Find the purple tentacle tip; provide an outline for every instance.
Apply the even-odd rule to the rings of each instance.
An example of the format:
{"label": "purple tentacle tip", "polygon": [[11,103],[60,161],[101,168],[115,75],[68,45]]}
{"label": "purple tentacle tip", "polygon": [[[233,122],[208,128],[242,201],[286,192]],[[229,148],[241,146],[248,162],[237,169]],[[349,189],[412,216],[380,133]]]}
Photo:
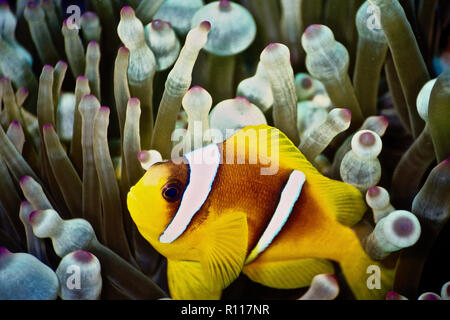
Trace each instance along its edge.
{"label": "purple tentacle tip", "polygon": [[149,160],[148,152],[144,150],[140,151],[139,150],[137,157],[138,157],[138,161],[141,162],[145,162]]}
{"label": "purple tentacle tip", "polygon": [[27,183],[27,181],[30,181],[28,180],[32,178],[29,176],[23,176],[20,180],[19,182],[20,184],[21,185],[25,183]]}
{"label": "purple tentacle tip", "polygon": [[30,1],[27,3],[27,7],[31,9],[33,9],[37,7],[38,7],[38,3],[34,1]]}
{"label": "purple tentacle tip", "polygon": [[351,120],[352,113],[351,112],[349,109],[345,109],[344,107],[343,112],[343,116],[344,120],[350,122]]}
{"label": "purple tentacle tip", "polygon": [[165,21],[163,21],[159,19],[156,19],[152,21],[151,25],[154,30],[158,30],[158,31],[163,29],[165,24]]}
{"label": "purple tentacle tip", "polygon": [[78,250],[73,253],[74,259],[82,263],[88,263],[92,261],[93,259],[93,255],[89,252],[82,250]]}
{"label": "purple tentacle tip", "polygon": [[362,134],[361,135],[359,138],[359,142],[364,146],[371,146],[375,144],[376,140],[375,136],[373,134],[369,132],[366,132]]}
{"label": "purple tentacle tip", "polygon": [[96,19],[97,17],[97,16],[94,12],[90,11],[88,11],[86,12],[82,15],[83,20],[84,19]]}
{"label": "purple tentacle tip", "polygon": [[380,118],[384,123],[386,126],[389,124],[389,120],[385,115],[381,115]]}
{"label": "purple tentacle tip", "polygon": [[219,9],[223,11],[225,10],[229,10],[231,9],[231,5],[229,0],[220,0],[219,3]]}
{"label": "purple tentacle tip", "polygon": [[307,28],[304,33],[305,36],[309,38],[312,38],[318,35],[321,31],[323,27],[323,26],[318,24],[314,24],[307,27]]}
{"label": "purple tentacle tip", "polygon": [[277,43],[269,43],[264,50],[271,50],[277,48],[279,44]]}
{"label": "purple tentacle tip", "polygon": [[28,200],[23,200],[20,205],[21,206],[26,206],[30,204]]}
{"label": "purple tentacle tip", "polygon": [[242,96],[237,96],[235,99],[235,101],[239,102],[243,102],[244,103],[248,106],[250,106],[251,105],[249,100],[246,97]]}
{"label": "purple tentacle tip", "polygon": [[36,216],[37,218],[42,211],[40,210],[35,210],[31,212],[28,218],[30,224],[34,224],[32,223],[35,222]]}
{"label": "purple tentacle tip", "polygon": [[305,78],[301,81],[301,85],[304,89],[308,89],[312,87],[313,83],[312,79],[310,78]]}
{"label": "purple tentacle tip", "polygon": [[21,127],[19,126],[21,126],[19,121],[17,120],[13,120],[15,121],[11,122],[11,126]]}
{"label": "purple tentacle tip", "polygon": [[401,295],[398,293],[394,291],[389,291],[391,292],[388,292],[386,296],[386,300],[399,300],[401,299]]}
{"label": "purple tentacle tip", "polygon": [[0,258],[4,257],[4,256],[12,254],[9,250],[5,247],[0,246]]}
{"label": "purple tentacle tip", "polygon": [[208,31],[211,29],[211,23],[208,21],[202,21],[200,24],[200,26]]}
{"label": "purple tentacle tip", "polygon": [[426,293],[422,294],[419,298],[421,300],[441,300],[439,296],[437,294],[433,293],[429,292],[431,293]]}
{"label": "purple tentacle tip", "polygon": [[380,193],[380,188],[378,186],[374,186],[374,187],[369,188],[368,193],[369,197],[373,198],[378,196]]}
{"label": "purple tentacle tip", "polygon": [[47,123],[43,125],[43,130],[47,130],[45,131],[53,129],[53,125],[49,123]]}
{"label": "purple tentacle tip", "polygon": [[140,104],[140,100],[137,98],[133,97],[129,99],[128,102],[133,105],[137,105]]}
{"label": "purple tentacle tip", "polygon": [[121,10],[120,14],[121,14],[122,17],[130,17],[135,15],[134,9],[132,7],[128,6],[124,6]]}
{"label": "purple tentacle tip", "polygon": [[393,227],[394,231],[397,235],[401,237],[405,237],[409,236],[413,231],[414,233],[414,225],[412,221],[408,218],[404,217],[400,218],[395,221]]}

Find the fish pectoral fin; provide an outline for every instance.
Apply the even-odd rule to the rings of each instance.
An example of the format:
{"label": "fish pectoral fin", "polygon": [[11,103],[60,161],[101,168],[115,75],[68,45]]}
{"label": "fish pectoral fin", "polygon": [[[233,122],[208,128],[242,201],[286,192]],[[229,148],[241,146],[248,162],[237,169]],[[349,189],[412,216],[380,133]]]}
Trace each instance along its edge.
{"label": "fish pectoral fin", "polygon": [[203,269],[206,281],[211,290],[222,290],[232,283],[239,275],[243,267],[245,258],[247,253],[248,231],[246,215],[242,212],[231,212],[229,213],[221,214],[216,220],[211,223],[202,244],[202,256],[200,259]]}
{"label": "fish pectoral fin", "polygon": [[206,280],[200,262],[192,261],[172,260],[168,260],[167,271],[168,282],[171,298],[177,300],[218,300],[221,296],[221,290],[212,290],[206,285]]}
{"label": "fish pectoral fin", "polygon": [[305,259],[281,261],[270,261],[260,262],[257,260],[245,266],[242,272],[253,281],[269,287],[281,289],[291,289],[309,286],[314,276],[318,274],[334,274],[334,268],[331,262],[325,259],[303,258]]}

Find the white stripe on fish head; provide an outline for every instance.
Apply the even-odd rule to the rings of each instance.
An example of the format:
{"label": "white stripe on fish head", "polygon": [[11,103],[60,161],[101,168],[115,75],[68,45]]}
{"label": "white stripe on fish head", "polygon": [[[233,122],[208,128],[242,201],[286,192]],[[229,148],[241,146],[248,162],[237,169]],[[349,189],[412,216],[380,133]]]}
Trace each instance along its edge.
{"label": "white stripe on fish head", "polygon": [[189,181],[184,192],[179,208],[174,217],[162,234],[158,240],[162,243],[170,243],[177,239],[186,229],[194,216],[200,209],[208,197],[213,183],[215,179],[221,158],[218,146],[215,144],[211,144],[202,148],[195,150],[184,155],[188,163],[189,169]]}
{"label": "white stripe on fish head", "polygon": [[275,211],[270,221],[256,245],[247,258],[245,264],[248,264],[257,258],[259,254],[263,252],[271,243],[276,236],[281,230],[291,213],[295,204],[299,197],[303,186],[306,179],[304,173],[300,171],[295,170],[291,172],[288,180],[281,193],[280,199]]}

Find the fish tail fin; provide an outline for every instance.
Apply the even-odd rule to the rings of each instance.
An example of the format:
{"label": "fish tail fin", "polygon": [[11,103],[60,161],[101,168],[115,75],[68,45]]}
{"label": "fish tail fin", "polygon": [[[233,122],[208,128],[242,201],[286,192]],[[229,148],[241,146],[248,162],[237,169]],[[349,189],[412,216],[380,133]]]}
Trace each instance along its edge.
{"label": "fish tail fin", "polygon": [[345,278],[356,299],[361,300],[385,300],[387,293],[393,290],[393,286],[395,273],[395,267],[390,268],[384,265],[382,262],[371,259],[359,244],[339,263]]}

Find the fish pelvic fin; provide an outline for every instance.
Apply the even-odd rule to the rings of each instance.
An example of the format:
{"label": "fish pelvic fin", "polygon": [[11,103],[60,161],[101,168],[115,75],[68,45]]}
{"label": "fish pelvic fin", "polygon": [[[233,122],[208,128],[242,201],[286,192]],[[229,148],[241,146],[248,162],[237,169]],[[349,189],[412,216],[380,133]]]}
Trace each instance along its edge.
{"label": "fish pelvic fin", "polygon": [[318,274],[334,274],[334,268],[332,263],[324,259],[307,258],[303,259],[282,261],[268,261],[261,263],[257,260],[245,266],[242,272],[253,281],[269,287],[280,289],[290,289],[306,287],[310,285],[313,278]]}
{"label": "fish pelvic fin", "polygon": [[200,262],[203,269],[206,284],[211,291],[216,291],[224,289],[234,281],[239,275],[242,270],[247,253],[248,237],[248,228],[246,215],[242,212],[230,212],[219,215],[208,227],[201,245],[201,253]]}
{"label": "fish pelvic fin", "polygon": [[387,293],[393,290],[393,286],[395,274],[395,267],[390,267],[386,266],[380,261],[376,261],[371,259],[359,245],[349,253],[340,263],[341,269],[348,284],[356,299],[361,300],[385,300]]}
{"label": "fish pelvic fin", "polygon": [[205,276],[201,265],[199,262],[193,261],[173,260],[169,259],[168,262],[167,269],[168,285],[172,299],[179,300],[216,300],[220,299],[222,290],[211,290],[209,286],[207,286]]}

